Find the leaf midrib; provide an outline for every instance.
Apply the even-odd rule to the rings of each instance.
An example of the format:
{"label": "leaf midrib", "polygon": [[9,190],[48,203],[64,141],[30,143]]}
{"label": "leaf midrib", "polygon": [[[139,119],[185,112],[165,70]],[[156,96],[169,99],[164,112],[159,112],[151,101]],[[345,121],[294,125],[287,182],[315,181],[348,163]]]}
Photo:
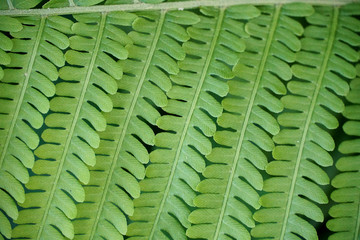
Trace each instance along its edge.
{"label": "leaf midrib", "polygon": [[77,6],[76,5],[73,0],[68,0],[70,8],[71,7]]}
{"label": "leaf midrib", "polygon": [[8,132],[5,144],[1,155],[0,162],[0,169],[2,169],[2,167],[7,151],[7,149],[10,143],[12,137],[16,122],[19,121],[17,120],[22,121],[22,119],[18,119],[18,116],[20,112],[21,107],[24,103],[23,102],[26,92],[33,67],[40,43],[44,29],[45,25],[45,17],[41,17],[40,23],[33,49],[26,73],[25,74],[25,80],[24,80],[19,99],[16,105],[16,109],[14,113],[12,118],[12,122]]}
{"label": "leaf midrib", "polygon": [[[7,0],[7,4],[8,4],[10,10],[15,9],[13,5],[11,0]],[[0,15],[1,15],[1,14],[0,13]]]}
{"label": "leaf midrib", "polygon": [[[160,35],[164,21],[165,17],[165,11],[162,11],[159,19],[159,23],[157,27],[149,53],[147,57],[145,65],[140,78],[139,82],[128,112],[126,118],[125,122],[123,126],[120,138],[118,142],[109,173],[106,182],[103,193],[108,193],[108,191],[117,162],[119,158],[120,150],[121,152],[123,142],[125,138],[132,114],[135,108],[141,90],[147,73],[154,55],[156,48]],[[108,194],[103,194],[98,208],[99,210],[95,221],[94,226],[89,239],[93,238],[97,229],[98,224],[101,215],[103,211],[103,207],[106,198]]]}
{"label": "leaf midrib", "polygon": [[274,35],[278,22],[280,11],[281,5],[277,5],[275,9],[274,17],[273,17],[270,30],[269,32],[267,41],[264,49],[264,53],[260,64],[259,69],[251,96],[245,117],[239,139],[236,149],[236,154],[235,154],[231,172],[229,178],[224,196],[225,196],[223,202],[215,233],[213,239],[218,239],[218,235],[220,234],[220,230],[222,225],[225,212],[227,207],[227,203],[234,179],[237,167],[238,167],[238,163],[241,150],[248,124],[249,118],[250,118],[258,88],[259,88],[260,81],[262,77],[268,57]]}
{"label": "leaf midrib", "polygon": [[309,109],[309,113],[306,120],[303,132],[301,141],[299,147],[299,152],[297,156],[296,163],[292,180],[289,192],[289,195],[286,208],[280,236],[280,240],[283,240],[286,232],[286,227],[287,225],[293,198],[296,182],[298,178],[298,174],[305,144],[307,136],[308,131],[310,127],[312,118],[316,104],[317,100],[322,84],[327,67],[328,62],[333,48],[337,27],[339,11],[338,7],[334,7],[334,12],[331,29],[330,31],[328,43],[321,69],[317,83],[316,88],[314,92],[312,101]]}
{"label": "leaf midrib", "polygon": [[179,143],[173,164],[167,185],[165,189],[163,197],[161,202],[150,234],[149,239],[152,239],[161,214],[162,212],[171,187],[179,159],[180,155],[190,124],[199,96],[209,68],[215,48],[219,35],[224,17],[225,8],[220,8],[220,12],[218,18],[217,24],[214,32],[214,36],[212,40],[206,60],[198,86],[193,98],[192,104],[189,111],[183,130]]}
{"label": "leaf midrib", "polygon": [[106,17],[106,13],[102,13],[102,14],[99,26],[99,30],[91,59],[88,70],[79,100],[77,106],[67,139],[65,145],[64,149],[56,175],[46,206],[43,219],[41,223],[39,231],[37,237],[38,240],[41,235],[44,228],[43,228],[47,219],[50,208],[54,194],[57,188],[57,184],[61,175],[63,166],[65,162],[65,159],[67,155],[77,122],[78,122],[80,113],[90,80],[91,76],[95,63],[99,49],[105,24]]}
{"label": "leaf midrib", "polygon": [[354,0],[228,0],[224,1],[216,0],[191,0],[193,1],[177,2],[166,2],[155,4],[137,3],[129,4],[107,5],[100,5],[84,7],[78,7],[80,6],[57,8],[35,9],[28,9],[0,10],[0,15],[24,16],[27,15],[61,15],[81,13],[105,12],[122,11],[133,11],[156,10],[167,10],[183,8],[184,9],[194,8],[202,6],[225,7],[236,5],[250,4],[255,5],[283,4],[297,2],[302,2],[314,5],[334,5],[339,6],[354,2]]}

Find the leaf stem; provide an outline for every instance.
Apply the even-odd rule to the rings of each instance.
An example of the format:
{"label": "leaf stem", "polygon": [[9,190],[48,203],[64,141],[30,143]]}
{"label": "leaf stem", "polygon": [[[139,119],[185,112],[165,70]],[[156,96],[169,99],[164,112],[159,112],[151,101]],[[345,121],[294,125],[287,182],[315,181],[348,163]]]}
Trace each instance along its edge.
{"label": "leaf stem", "polygon": [[77,6],[76,5],[73,0],[68,0],[70,8],[71,7]]}
{"label": "leaf stem", "polygon": [[[11,0],[7,0],[8,6],[9,6],[9,10],[11,10],[15,9],[13,5]],[[0,15],[1,15],[1,14],[0,13]]]}
{"label": "leaf stem", "polygon": [[229,0],[225,1],[213,0],[204,0],[200,1],[192,0],[194,1],[176,2],[167,2],[156,4],[137,3],[131,4],[106,5],[84,6],[80,7],[80,6],[69,7],[59,8],[37,9],[28,9],[0,10],[0,15],[22,16],[31,15],[62,15],[80,13],[102,12],[125,11],[133,11],[156,10],[168,10],[181,8],[185,9],[194,8],[202,6],[225,7],[236,5],[248,4],[250,3],[254,5],[275,4],[283,4],[295,2],[302,2],[310,4],[319,5],[342,5],[350,3],[360,1],[358,0],[251,0],[253,1],[245,0]]}

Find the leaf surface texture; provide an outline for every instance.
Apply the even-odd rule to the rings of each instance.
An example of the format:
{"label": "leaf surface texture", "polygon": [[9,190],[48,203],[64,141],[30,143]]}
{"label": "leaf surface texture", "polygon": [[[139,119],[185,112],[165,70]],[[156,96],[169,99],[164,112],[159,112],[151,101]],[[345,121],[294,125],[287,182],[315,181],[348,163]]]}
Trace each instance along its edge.
{"label": "leaf surface texture", "polygon": [[[243,0],[206,1],[144,0],[2,0],[0,4],[0,239],[125,239],[134,240],[157,239],[255,239],[317,240],[329,236],[330,240],[359,238],[359,140],[360,4],[334,0],[323,0],[320,5],[306,3],[302,0],[290,3],[247,2]],[[320,229],[325,221],[328,231]]]}

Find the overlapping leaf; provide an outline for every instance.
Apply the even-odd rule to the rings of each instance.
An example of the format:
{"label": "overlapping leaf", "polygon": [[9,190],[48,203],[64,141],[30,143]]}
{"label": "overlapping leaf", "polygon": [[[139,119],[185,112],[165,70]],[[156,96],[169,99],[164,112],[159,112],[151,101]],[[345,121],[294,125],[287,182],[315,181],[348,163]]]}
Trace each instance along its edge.
{"label": "overlapping leaf", "polygon": [[[0,2],[1,13],[6,15],[44,13],[36,17],[0,17],[0,239],[157,239],[250,239],[250,229],[253,239],[317,239],[315,224],[325,219],[318,205],[329,202],[321,186],[329,183],[326,167],[332,164],[331,151],[336,147],[330,133],[339,128],[337,119],[341,112],[348,121],[342,126],[346,135],[338,150],[342,155],[336,165],[340,173],[331,181],[335,189],[331,197],[336,203],[328,212],[333,218],[326,225],[334,233],[329,239],[357,239],[359,235],[359,108],[359,84],[354,65],[359,69],[359,52],[360,41],[359,4],[316,8],[303,4],[252,6],[242,5],[230,7],[234,2],[223,1],[223,7],[204,7],[182,11],[170,11],[174,5],[165,0],[8,0]],[[111,4],[133,9],[165,7],[163,10],[128,13],[112,12]],[[103,9],[104,13],[58,16],[49,16],[60,12],[91,11]],[[191,0],[183,8],[203,3]],[[287,81],[288,94],[279,101],[280,96],[286,93],[284,85]],[[264,167],[270,177],[263,183]],[[266,164],[271,150],[275,159]],[[307,27],[300,43],[299,38],[304,31],[300,23]],[[345,109],[341,100],[347,93]],[[252,215],[261,204],[263,208]]]}
{"label": "overlapping leaf", "polygon": [[[282,98],[286,111],[279,116],[278,121],[284,128],[273,138],[277,145],[272,153],[276,161],[270,162],[266,169],[273,177],[265,181],[264,190],[270,192],[261,198],[261,203],[265,208],[257,212],[253,218],[263,223],[255,228],[253,234],[257,237],[273,237],[277,239],[297,239],[299,235],[305,239],[317,239],[316,229],[306,220],[309,219],[321,223],[324,219],[322,211],[316,204],[324,204],[328,202],[327,197],[319,185],[325,185],[329,183],[329,178],[322,167],[332,166],[332,159],[328,151],[334,150],[335,144],[327,129],[334,129],[338,127],[338,121],[332,112],[342,112],[345,106],[338,95],[345,96],[348,90],[348,85],[339,75],[345,78],[354,78],[356,69],[347,61],[353,61],[357,59],[357,53],[347,44],[351,44],[352,34],[343,34],[351,31],[342,27],[338,14],[338,8],[324,7],[317,7],[316,12],[306,19],[310,25],[305,29],[304,37],[301,42],[302,50],[298,53],[296,59],[297,63],[291,67],[296,78],[288,83],[288,88],[291,94]],[[345,51],[338,51],[339,47]]]}
{"label": "overlapping leaf", "polygon": [[46,121],[47,128],[42,134],[42,139],[46,142],[36,149],[35,153],[40,159],[36,161],[33,171],[36,175],[32,177],[26,187],[31,190],[21,212],[15,229],[17,237],[22,237],[52,239],[74,238],[74,231],[71,219],[75,218],[78,213],[74,202],[83,202],[85,198],[85,192],[80,182],[85,184],[89,182],[90,175],[87,165],[91,166],[95,165],[95,154],[92,148],[98,148],[100,140],[97,131],[104,131],[106,127],[106,121],[101,112],[108,112],[112,110],[112,102],[107,93],[114,94],[117,90],[116,80],[122,78],[122,67],[115,59],[127,59],[128,53],[124,46],[129,39],[121,37],[121,32],[113,32],[118,29],[112,23],[120,20],[124,22],[134,20],[132,14],[112,13],[108,16],[104,14],[91,14],[73,15],[77,22],[71,26],[71,30],[75,35],[70,38],[70,49],[66,52],[65,57],[68,65],[59,70],[61,80],[56,86],[56,95],[51,101],[50,108],[52,113],[47,116]]}
{"label": "overlapping leaf", "polygon": [[[61,24],[67,25],[69,20],[59,17],[40,18],[36,17],[24,17],[18,19],[23,25],[22,30],[19,25],[16,30],[21,29],[21,31],[11,32],[13,46],[11,52],[6,55],[10,58],[11,62],[7,64],[1,84],[1,103],[0,108],[1,113],[0,118],[1,126],[0,177],[1,192],[4,196],[0,199],[2,207],[9,206],[8,210],[4,210],[11,218],[16,219],[18,214],[17,209],[13,201],[20,203],[25,202],[25,192],[22,185],[29,181],[29,176],[27,168],[32,168],[34,161],[33,151],[38,145],[40,140],[34,129],[40,128],[43,124],[43,114],[47,113],[49,109],[49,102],[48,97],[55,95],[55,88],[52,82],[58,78],[58,72],[56,67],[60,67],[64,65],[65,61],[63,53],[60,49],[65,49],[69,44],[68,37],[62,32],[66,31]],[[3,220],[1,226],[3,235],[9,238],[11,230],[9,223]],[[3,35],[5,45],[11,43],[6,41]],[[59,25],[53,24],[57,21]],[[16,27],[16,23],[12,26]]]}

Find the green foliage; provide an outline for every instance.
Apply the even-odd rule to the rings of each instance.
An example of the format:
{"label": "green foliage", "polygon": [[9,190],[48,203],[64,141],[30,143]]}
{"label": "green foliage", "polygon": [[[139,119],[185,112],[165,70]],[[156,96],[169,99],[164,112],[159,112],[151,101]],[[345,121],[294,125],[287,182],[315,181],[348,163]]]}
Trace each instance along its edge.
{"label": "green foliage", "polygon": [[[0,4],[0,26],[0,239],[129,239],[134,240],[157,239],[326,239],[359,239],[360,231],[360,3],[332,7],[332,1],[321,6],[299,3],[268,5],[226,1],[219,7],[217,1],[187,1],[181,2],[158,0],[7,0]],[[322,233],[318,225],[326,222],[329,231]],[[122,11],[122,5],[132,11]]]}
{"label": "green foliage", "polygon": [[359,109],[360,100],[359,96],[360,84],[359,86],[360,81],[359,63],[357,66],[357,77],[350,81],[350,91],[346,98],[349,101],[350,105],[346,106],[343,114],[346,119],[348,119],[343,126],[343,130],[348,135],[353,137],[340,143],[339,147],[339,151],[345,155],[337,161],[336,166],[340,173],[336,176],[334,178],[331,183],[336,189],[332,192],[331,197],[337,204],[330,208],[329,213],[334,219],[327,221],[327,226],[332,232],[336,232],[329,237],[330,240],[345,239],[343,240],[358,239],[359,235],[358,215],[359,211],[360,197],[359,184],[360,180],[359,176],[360,168],[359,161],[360,157],[359,152],[360,121]]}
{"label": "green foliage", "polygon": [[[350,57],[357,53],[345,44],[350,42],[341,34],[342,28],[337,26],[339,10],[328,7],[317,7],[315,13],[306,18],[310,25],[305,29],[301,44],[301,51],[297,53],[296,62],[292,67],[292,71],[296,79],[292,80],[286,85],[290,93],[281,99],[286,110],[292,111],[281,113],[278,118],[278,122],[284,128],[273,138],[277,145],[273,152],[273,157],[277,160],[268,164],[266,168],[267,173],[276,177],[269,178],[264,184],[264,191],[269,192],[262,197],[261,204],[266,207],[255,214],[253,218],[265,224],[257,225],[253,231],[255,236],[273,236],[287,239],[294,238],[294,233],[307,239],[314,239],[317,235],[316,230],[299,216],[303,216],[318,222],[324,221],[323,213],[315,203],[326,204],[328,200],[325,194],[318,185],[324,185],[329,184],[329,178],[326,173],[321,167],[327,167],[332,165],[332,157],[326,152],[334,150],[335,144],[331,136],[325,129],[334,129],[338,127],[338,120],[331,114],[343,112],[344,104],[337,95],[345,96],[348,91],[348,85],[341,77],[353,78],[355,69],[347,60],[354,60]],[[342,43],[349,52],[335,52]],[[285,199],[281,204],[278,200],[280,195]],[[319,36],[328,36],[320,41]],[[276,213],[272,212],[277,208]]]}

